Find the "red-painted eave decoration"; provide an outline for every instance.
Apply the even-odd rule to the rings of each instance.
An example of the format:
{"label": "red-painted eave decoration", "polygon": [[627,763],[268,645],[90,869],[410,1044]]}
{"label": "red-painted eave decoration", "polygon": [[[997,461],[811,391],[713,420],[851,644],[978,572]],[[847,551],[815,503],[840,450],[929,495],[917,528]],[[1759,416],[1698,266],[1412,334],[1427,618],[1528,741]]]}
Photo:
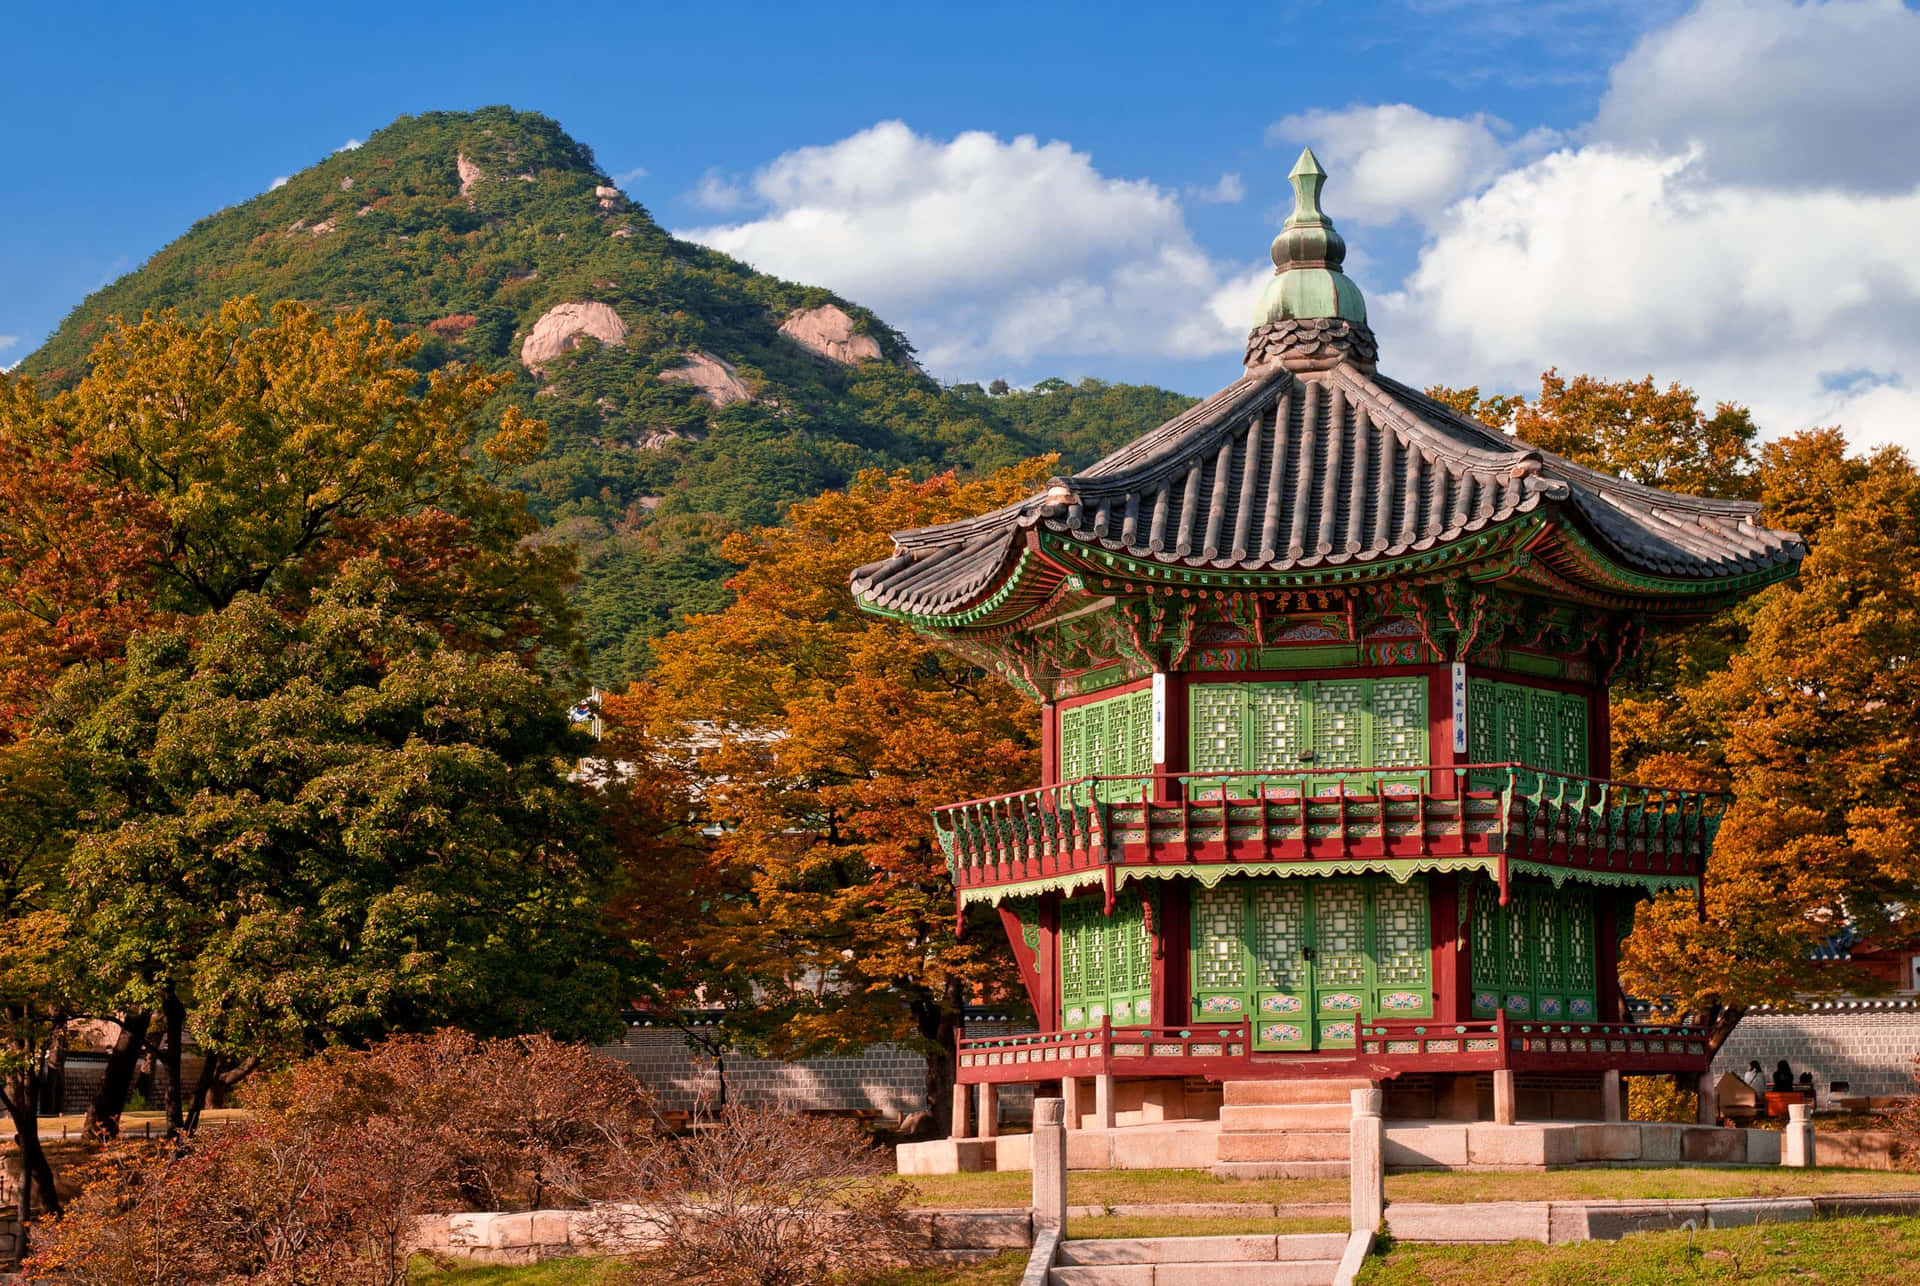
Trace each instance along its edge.
{"label": "red-painted eave decoration", "polygon": [[[1245,866],[1253,874],[1266,864],[1479,858],[1506,883],[1507,866],[1517,861],[1563,868],[1626,883],[1641,877],[1700,877],[1726,798],[1718,792],[1672,790],[1539,772],[1516,764],[1403,769],[1381,774],[1312,770],[1285,775],[1317,785],[1274,787],[1274,772],[1091,778],[944,807],[933,814],[957,893],[1085,875],[1089,881],[1166,877],[1194,867]],[[1363,791],[1339,777],[1373,777]]]}

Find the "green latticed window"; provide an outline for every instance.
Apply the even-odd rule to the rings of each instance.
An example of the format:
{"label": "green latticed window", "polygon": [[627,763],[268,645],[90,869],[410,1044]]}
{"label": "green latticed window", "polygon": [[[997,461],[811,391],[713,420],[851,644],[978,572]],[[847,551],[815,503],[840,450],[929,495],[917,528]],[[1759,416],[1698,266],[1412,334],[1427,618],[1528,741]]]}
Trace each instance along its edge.
{"label": "green latticed window", "polygon": [[1129,892],[1120,896],[1111,917],[1105,914],[1103,897],[1097,894],[1065,899],[1060,906],[1060,974],[1061,1024],[1067,1028],[1093,1027],[1109,1016],[1116,1025],[1145,1024],[1150,1014],[1152,954],[1141,895]]}
{"label": "green latticed window", "polygon": [[1473,1016],[1487,1018],[1504,1009],[1510,1018],[1591,1021],[1598,1016],[1595,904],[1592,889],[1574,883],[1557,890],[1544,880],[1515,880],[1506,907],[1499,906],[1497,888],[1483,879],[1474,888],[1469,944]]}
{"label": "green latticed window", "polygon": [[[1581,695],[1473,678],[1468,685],[1468,751],[1470,763],[1518,763],[1555,773],[1585,776],[1589,770],[1587,699]],[[1505,780],[1502,774],[1476,773],[1472,784],[1481,789],[1496,788]],[[1517,782],[1523,790],[1534,788],[1534,774],[1524,773]]]}
{"label": "green latticed window", "polygon": [[[1143,690],[1063,709],[1059,717],[1061,780],[1067,782],[1093,776],[1121,777],[1152,773],[1152,690]],[[1142,783],[1102,783],[1099,793],[1102,798],[1138,798]]]}
{"label": "green latticed window", "polygon": [[[1189,766],[1194,774],[1238,772],[1269,774],[1281,778],[1308,768],[1344,770],[1419,769],[1429,761],[1427,680],[1404,677],[1374,680],[1332,680],[1254,684],[1200,683],[1189,688]],[[1300,788],[1332,788],[1337,779],[1318,773],[1291,781]]]}

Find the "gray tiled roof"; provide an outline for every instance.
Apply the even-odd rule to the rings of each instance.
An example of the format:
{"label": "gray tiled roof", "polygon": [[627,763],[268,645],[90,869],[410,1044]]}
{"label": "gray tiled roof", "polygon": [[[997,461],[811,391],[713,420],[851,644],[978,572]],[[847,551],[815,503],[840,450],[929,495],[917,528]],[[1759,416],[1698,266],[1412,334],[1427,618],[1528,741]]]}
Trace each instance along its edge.
{"label": "gray tiled roof", "polygon": [[1192,568],[1274,571],[1350,566],[1430,549],[1544,505],[1556,506],[1622,566],[1661,577],[1707,582],[1791,564],[1805,552],[1799,537],[1758,526],[1756,505],[1671,494],[1598,473],[1478,424],[1408,387],[1342,363],[1322,372],[1290,372],[1278,366],[1250,374],[1075,476],[1062,478],[1045,494],[973,519],[895,534],[896,556],[857,570],[853,589],[875,607],[927,615],[963,610],[994,585],[1023,531],[1039,527],[1093,547]]}

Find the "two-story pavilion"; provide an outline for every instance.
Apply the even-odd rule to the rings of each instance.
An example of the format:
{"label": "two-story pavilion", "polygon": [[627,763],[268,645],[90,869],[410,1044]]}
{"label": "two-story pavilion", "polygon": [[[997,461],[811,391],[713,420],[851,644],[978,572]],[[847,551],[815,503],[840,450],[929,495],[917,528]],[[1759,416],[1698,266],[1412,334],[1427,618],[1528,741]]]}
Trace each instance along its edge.
{"label": "two-story pavilion", "polygon": [[897,534],[895,556],[857,571],[852,585],[864,609],[903,619],[1028,692],[1044,712],[1044,781],[1028,792],[950,805],[934,817],[959,901],[997,906],[1042,1032],[961,1042],[962,1083],[1045,1082],[1064,1075],[1187,1082],[1361,1074],[1446,1097],[1450,1081],[1493,1073],[1559,1088],[1593,1086],[1607,1073],[1705,1071],[1709,1057],[1701,1032],[1627,1022],[1615,966],[1636,902],[1662,889],[1698,889],[1722,803],[1713,795],[1610,781],[1608,683],[1653,630],[1702,618],[1796,571],[1803,542],[1760,525],[1756,505],[1651,490],[1528,446],[1379,373],[1361,293],[1342,271],[1345,245],[1318,204],[1324,173],[1308,151],[1292,172],[1297,207],[1276,239],[1239,379],[1176,418],[1033,498],[972,519]]}

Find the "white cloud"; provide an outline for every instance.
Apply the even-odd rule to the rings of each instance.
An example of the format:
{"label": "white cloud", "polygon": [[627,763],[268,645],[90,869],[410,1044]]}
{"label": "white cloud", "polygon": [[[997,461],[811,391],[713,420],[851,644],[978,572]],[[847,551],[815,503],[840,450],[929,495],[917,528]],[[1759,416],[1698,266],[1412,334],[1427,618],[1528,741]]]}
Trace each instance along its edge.
{"label": "white cloud", "polygon": [[1246,188],[1240,174],[1228,172],[1221,175],[1217,182],[1211,185],[1189,186],[1185,194],[1191,199],[1199,202],[1228,204],[1239,203],[1246,196]]}
{"label": "white cloud", "polygon": [[358,149],[363,145],[364,140],[351,137],[335,149],[335,153]]}
{"label": "white cloud", "polygon": [[1674,152],[1700,147],[1704,173],[1717,180],[1797,187],[1836,187],[1875,192],[1906,191],[1920,176],[1920,74],[1920,13],[1895,0],[1830,0],[1824,3],[1792,3],[1787,0],[1709,0],[1670,26],[1651,32],[1615,67],[1592,130],[1595,141]]}
{"label": "white cloud", "polygon": [[[1481,187],[1509,163],[1511,146],[1502,139],[1512,131],[1505,122],[1482,113],[1469,118],[1437,117],[1405,103],[1354,106],[1338,111],[1316,110],[1288,116],[1268,127],[1268,142],[1312,147],[1336,184],[1337,206],[1328,205],[1337,220],[1380,225],[1408,216],[1429,223],[1453,201]],[[1530,136],[1515,146],[1538,151],[1539,136]]]}
{"label": "white cloud", "polygon": [[741,208],[747,203],[748,193],[738,183],[716,168],[708,170],[702,177],[694,190],[688,194],[688,199],[699,207],[716,211],[729,211]]}
{"label": "white cloud", "polygon": [[19,337],[14,335],[0,335],[0,353],[16,345],[19,341]]}
{"label": "white cloud", "polygon": [[782,276],[826,285],[874,308],[913,337],[929,367],[955,379],[993,371],[999,363],[1078,355],[1208,357],[1238,348],[1253,296],[1244,296],[1241,319],[1224,330],[1211,302],[1235,267],[1213,261],[1192,239],[1178,197],[1146,181],[1109,178],[1068,144],[969,132],[945,142],[916,134],[901,122],[884,122],[831,145],[803,148],[782,156],[752,176],[751,197],[764,210],[757,219],[678,232]]}
{"label": "white cloud", "polygon": [[278,189],[286,185],[290,181],[290,176],[286,175],[274,177],[269,186],[269,191]]}
{"label": "white cloud", "polygon": [[642,167],[636,167],[612,176],[616,185],[624,186],[638,181],[648,176],[647,168]]}

